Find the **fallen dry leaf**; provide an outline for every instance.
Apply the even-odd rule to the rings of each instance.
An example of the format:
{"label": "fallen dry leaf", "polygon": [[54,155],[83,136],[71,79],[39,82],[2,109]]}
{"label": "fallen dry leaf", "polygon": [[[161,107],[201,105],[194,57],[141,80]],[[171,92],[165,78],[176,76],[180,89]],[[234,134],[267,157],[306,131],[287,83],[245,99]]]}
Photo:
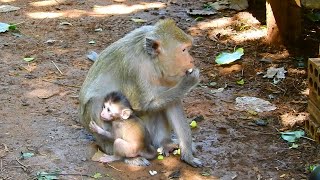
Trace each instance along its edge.
{"label": "fallen dry leaf", "polygon": [[4,157],[5,156],[6,156],[9,151],[9,150],[6,144],[2,143],[3,149],[0,149],[0,158]]}
{"label": "fallen dry leaf", "polygon": [[103,152],[98,149],[96,153],[95,153],[91,159],[92,161],[99,162],[99,159],[105,155]]}

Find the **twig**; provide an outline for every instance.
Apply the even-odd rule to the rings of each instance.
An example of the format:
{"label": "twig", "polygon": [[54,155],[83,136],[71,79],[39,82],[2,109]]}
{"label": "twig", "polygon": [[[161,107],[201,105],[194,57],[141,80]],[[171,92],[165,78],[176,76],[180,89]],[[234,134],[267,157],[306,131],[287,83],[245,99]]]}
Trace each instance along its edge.
{"label": "twig", "polygon": [[4,171],[3,170],[3,160],[1,158],[0,163],[0,172]]}
{"label": "twig", "polygon": [[19,25],[25,23],[25,21],[22,21],[22,22],[14,24],[15,25]]}
{"label": "twig", "polygon": [[87,174],[73,173],[45,173],[46,177],[47,175],[50,176],[79,176],[92,177],[92,176]]}
{"label": "twig", "polygon": [[108,166],[120,172],[122,172],[122,170],[116,168],[108,163],[106,163]]}
{"label": "twig", "polygon": [[315,142],[315,140],[305,136],[301,136],[301,138],[302,138]]}
{"label": "twig", "polygon": [[270,82],[270,84],[271,84],[285,93],[287,91],[274,84]]}
{"label": "twig", "polygon": [[276,135],[279,133],[273,134],[275,133],[271,133],[261,132],[253,127],[252,127],[241,125],[238,126],[245,128],[252,130],[253,130],[258,133],[260,134],[271,135]]}
{"label": "twig", "polygon": [[39,24],[40,24],[46,19],[48,19],[48,16],[46,17],[39,21],[41,22],[37,23],[38,24],[34,27],[37,28]]}
{"label": "twig", "polygon": [[16,160],[23,168],[25,172],[26,170],[28,167],[29,166],[25,165],[18,160],[18,158],[16,158]]}
{"label": "twig", "polygon": [[51,61],[54,65],[61,75],[63,75],[63,74],[56,64],[55,63],[54,61]]}
{"label": "twig", "polygon": [[47,82],[48,82],[59,85],[64,86],[78,88],[82,87],[81,86],[73,85],[69,85],[61,83],[48,80],[44,79],[41,80]]}
{"label": "twig", "polygon": [[17,166],[8,166],[8,168],[21,168],[25,171],[27,171],[26,167],[22,166],[23,165],[19,165]]}

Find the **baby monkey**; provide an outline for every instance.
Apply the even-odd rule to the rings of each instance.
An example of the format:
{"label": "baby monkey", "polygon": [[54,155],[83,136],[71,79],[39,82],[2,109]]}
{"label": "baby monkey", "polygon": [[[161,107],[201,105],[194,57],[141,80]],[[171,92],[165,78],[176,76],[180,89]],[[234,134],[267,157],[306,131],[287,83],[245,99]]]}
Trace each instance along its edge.
{"label": "baby monkey", "polygon": [[110,92],[105,98],[101,115],[102,120],[108,122],[108,121],[112,123],[112,128],[111,132],[105,130],[99,126],[93,121],[90,122],[89,126],[92,131],[104,136],[110,139],[114,139],[113,150],[114,155],[105,155],[98,161],[106,163],[121,160],[124,158],[131,158],[139,156],[143,157],[147,159],[153,159],[157,154],[156,150],[151,144],[150,136],[148,131],[143,125],[141,121],[138,117],[134,115],[132,107],[130,103],[126,97],[120,92]]}

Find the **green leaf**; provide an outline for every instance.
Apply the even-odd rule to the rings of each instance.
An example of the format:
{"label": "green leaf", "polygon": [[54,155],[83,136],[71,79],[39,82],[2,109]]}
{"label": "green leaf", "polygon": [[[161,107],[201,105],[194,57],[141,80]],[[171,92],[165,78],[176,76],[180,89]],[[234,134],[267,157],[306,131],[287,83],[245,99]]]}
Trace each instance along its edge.
{"label": "green leaf", "polygon": [[211,82],[210,81],[209,86],[213,87],[217,85],[217,83],[215,82]]}
{"label": "green leaf", "polygon": [[16,24],[10,24],[8,28],[10,29],[8,30],[16,30],[17,28]]}
{"label": "green leaf", "polygon": [[288,142],[292,143],[296,142],[296,140],[304,136],[305,134],[306,133],[302,130],[298,130],[300,131],[283,132],[281,132],[281,137]]}
{"label": "green leaf", "polygon": [[204,20],[204,18],[200,16],[199,16],[197,17],[196,17],[194,21],[200,21]]}
{"label": "green leaf", "polygon": [[143,23],[148,22],[146,20],[138,18],[132,18],[131,20],[136,23]]}
{"label": "green leaf", "polygon": [[210,176],[212,175],[208,172],[201,172],[201,175],[204,176]]}
{"label": "green leaf", "polygon": [[244,85],[245,81],[244,83],[244,79],[242,79],[236,82],[238,83],[236,84],[240,85]]}
{"label": "green leaf", "polygon": [[311,165],[309,166],[309,170],[310,172],[315,171],[313,170],[319,166],[320,165]]}
{"label": "green leaf", "polygon": [[20,158],[22,159],[26,159],[31,157],[34,156],[34,153],[22,153],[21,151],[21,155]]}
{"label": "green leaf", "polygon": [[216,60],[215,60],[217,64],[228,64],[237,60],[241,58],[244,53],[244,49],[242,48],[238,48],[237,50],[232,53],[223,52],[219,54],[216,58]]}
{"label": "green leaf", "polygon": [[298,144],[294,143],[293,142],[289,148],[290,149],[296,149],[300,146]]}
{"label": "green leaf", "polygon": [[320,12],[316,13],[312,13],[312,12],[306,15],[306,17],[310,20],[314,22],[320,21]]}
{"label": "green leaf", "polygon": [[2,33],[8,31],[10,26],[9,24],[3,23],[0,22],[0,33]]}
{"label": "green leaf", "polygon": [[57,174],[53,173],[41,172],[37,172],[37,180],[58,180]]}
{"label": "green leaf", "polygon": [[102,173],[96,173],[92,176],[94,179],[98,179],[104,177],[100,174]]}
{"label": "green leaf", "polygon": [[22,59],[28,62],[30,62],[34,60],[36,58],[29,57],[25,57],[27,58]]}

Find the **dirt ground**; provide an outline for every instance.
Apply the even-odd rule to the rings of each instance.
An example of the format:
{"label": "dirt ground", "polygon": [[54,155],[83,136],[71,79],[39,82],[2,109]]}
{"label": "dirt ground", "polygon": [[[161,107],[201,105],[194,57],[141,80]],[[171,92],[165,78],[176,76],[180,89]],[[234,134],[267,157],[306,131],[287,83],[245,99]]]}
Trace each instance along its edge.
{"label": "dirt ground", "polygon": [[[309,166],[320,163],[319,145],[307,139],[300,139],[298,149],[290,149],[288,143],[281,139],[278,131],[303,129],[303,122],[307,117],[307,78],[306,68],[297,68],[298,60],[302,58],[302,63],[306,62],[307,57],[315,57],[317,53],[314,44],[320,41],[320,24],[304,22],[304,40],[309,44],[302,44],[305,53],[293,54],[284,47],[276,48],[265,44],[263,39],[266,33],[263,6],[256,4],[247,11],[239,12],[224,10],[215,15],[206,17],[200,21],[196,21],[196,16],[189,16],[185,11],[189,9],[201,9],[207,1],[176,1],[166,4],[167,1],[85,0],[50,0],[46,1],[0,0],[0,4],[7,4],[20,7],[16,12],[0,13],[0,22],[11,23],[20,23],[17,31],[0,33],[0,118],[0,180],[10,179],[17,180],[36,179],[37,172],[59,172],[59,179],[89,179],[97,173],[101,173],[101,179],[167,179],[173,176],[182,179],[221,179],[225,180],[238,179],[307,179]],[[120,162],[105,165],[91,160],[92,155],[96,152],[97,148],[91,135],[80,126],[78,115],[78,96],[80,87],[92,62],[85,57],[90,50],[100,52],[109,45],[132,30],[143,25],[153,24],[163,18],[173,18],[180,27],[194,37],[194,46],[191,51],[197,65],[201,70],[201,84],[184,97],[184,105],[188,118],[203,116],[203,120],[198,120],[198,127],[192,130],[193,136],[197,151],[196,156],[202,159],[205,167],[201,168],[193,168],[180,161],[178,156],[171,155],[163,160],[153,160],[149,167],[132,167]],[[274,111],[255,114],[235,109],[235,97],[252,96],[268,100],[278,108]],[[230,65],[222,66],[216,65],[215,58],[221,51],[231,51],[236,47],[243,47],[245,52],[242,59]],[[270,66],[283,67],[288,71],[285,79],[276,85],[272,85],[272,80],[264,78],[258,72],[265,72]],[[268,121],[267,126],[258,126],[252,122],[258,118]],[[33,152],[35,156],[19,160],[21,153]],[[146,24],[133,22],[131,18],[141,18],[147,20]],[[23,61],[25,57],[35,57],[32,62]],[[151,176],[148,170],[156,170],[159,174]],[[213,93],[212,90],[225,87],[222,92]],[[244,79],[244,84],[240,85],[235,82]],[[99,27],[103,31],[95,31]]]}

